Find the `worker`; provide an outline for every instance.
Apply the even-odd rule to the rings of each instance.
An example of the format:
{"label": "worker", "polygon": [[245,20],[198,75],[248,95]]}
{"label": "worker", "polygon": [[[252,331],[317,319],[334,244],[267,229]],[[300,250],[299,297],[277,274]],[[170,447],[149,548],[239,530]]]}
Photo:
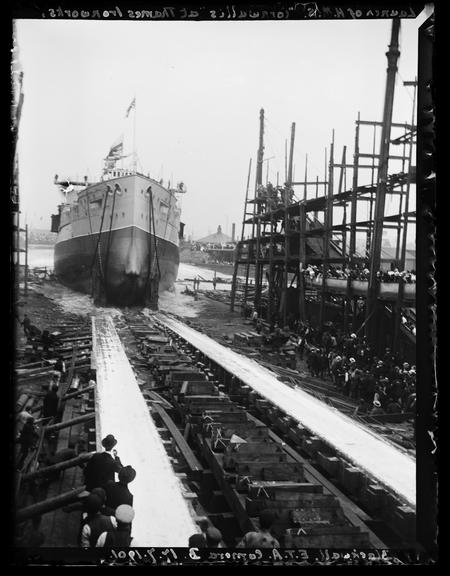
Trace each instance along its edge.
{"label": "worker", "polygon": [[18,465],[18,469],[21,469],[28,454],[30,450],[34,449],[36,445],[39,435],[32,415],[29,415],[28,418],[23,427],[19,438],[19,442],[21,449]]}
{"label": "worker", "polygon": [[56,417],[58,409],[59,397],[57,393],[58,391],[58,386],[54,384],[47,393],[44,398],[43,403],[43,409],[42,414],[43,418],[52,418]]}
{"label": "worker", "polygon": [[55,371],[59,373],[59,379],[61,383],[65,380],[66,370],[66,366],[64,360],[62,356],[59,356],[56,362],[54,367]]}
{"label": "worker", "polygon": [[274,513],[270,510],[266,509],[261,512],[259,516],[259,521],[260,527],[258,531],[251,531],[246,533],[242,540],[238,543],[237,548],[279,548],[279,543],[277,539],[272,536],[271,531],[275,518]]}
{"label": "worker", "polygon": [[21,323],[23,327],[25,335],[28,338],[30,335],[31,320],[30,319],[26,313],[22,322],[23,323]]}
{"label": "worker", "polygon": [[118,442],[113,435],[109,434],[102,440],[102,444],[106,451],[95,453],[88,462],[84,472],[86,488],[90,492],[93,488],[100,487],[104,488],[107,483],[115,481],[115,474],[123,467],[121,462],[114,447]]}

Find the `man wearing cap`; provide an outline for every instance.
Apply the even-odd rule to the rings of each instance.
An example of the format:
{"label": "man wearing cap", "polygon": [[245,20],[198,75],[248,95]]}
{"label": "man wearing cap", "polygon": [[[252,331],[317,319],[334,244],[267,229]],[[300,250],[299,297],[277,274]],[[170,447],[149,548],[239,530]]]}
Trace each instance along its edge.
{"label": "man wearing cap", "polygon": [[134,518],[135,513],[133,508],[128,505],[124,504],[116,508],[115,517],[117,528],[109,530],[100,535],[97,546],[106,547],[128,547],[132,545],[133,539],[131,535],[131,524]]}
{"label": "man wearing cap", "polygon": [[[97,494],[92,493],[86,498],[85,505],[87,515],[82,524],[81,537],[81,547],[85,548],[96,547],[104,546],[104,534],[117,528],[117,522],[115,517],[102,514],[101,511],[103,504],[102,498]],[[102,540],[99,538],[103,536]]]}
{"label": "man wearing cap", "polygon": [[373,407],[370,412],[370,415],[373,416],[384,414],[384,412],[381,406],[381,402],[378,400],[374,400],[373,403]]}
{"label": "man wearing cap", "polygon": [[216,528],[211,526],[212,527],[208,527],[205,533],[206,537],[206,548],[222,548],[222,535],[220,531]]}
{"label": "man wearing cap", "polygon": [[251,531],[246,533],[242,540],[238,543],[237,548],[279,548],[279,541],[271,535],[271,529],[275,521],[275,517],[272,511],[268,509],[261,511],[259,518],[260,528],[258,531]]}
{"label": "man wearing cap", "polygon": [[105,485],[106,499],[106,506],[114,511],[122,504],[126,504],[133,507],[133,495],[128,488],[128,484],[134,480],[136,476],[136,471],[129,465],[120,469],[118,473],[118,482],[110,482]]}
{"label": "man wearing cap", "polygon": [[117,452],[113,449],[117,442],[113,435],[109,434],[102,440],[102,444],[105,449],[105,452],[98,452],[93,455],[88,462],[84,471],[86,490],[90,491],[94,488],[99,487],[105,487],[107,483],[115,481],[115,473],[119,471],[123,467],[119,457],[117,456]]}

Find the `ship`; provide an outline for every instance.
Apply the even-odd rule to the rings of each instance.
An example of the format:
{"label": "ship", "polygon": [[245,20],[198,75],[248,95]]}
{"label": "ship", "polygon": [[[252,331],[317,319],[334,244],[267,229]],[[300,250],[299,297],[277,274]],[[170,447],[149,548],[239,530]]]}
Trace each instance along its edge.
{"label": "ship", "polygon": [[87,177],[81,182],[55,176],[54,182],[63,196],[56,215],[52,215],[52,231],[57,233],[54,255],[54,273],[63,284],[75,290],[92,295],[95,303],[118,306],[139,306],[146,305],[157,309],[158,295],[161,291],[172,289],[177,276],[179,263],[179,241],[183,234],[178,196],[186,191],[184,183],[180,182],[174,187],[164,186],[162,180],[156,180],[138,171],[135,152],[129,166],[124,166],[123,139],[112,145],[104,161],[102,176],[98,182],[90,183]]}

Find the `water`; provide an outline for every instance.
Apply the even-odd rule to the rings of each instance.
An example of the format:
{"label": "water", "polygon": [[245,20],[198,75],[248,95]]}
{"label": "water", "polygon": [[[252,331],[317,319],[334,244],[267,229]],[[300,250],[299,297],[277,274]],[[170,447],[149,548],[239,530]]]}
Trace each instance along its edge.
{"label": "water", "polygon": [[[28,248],[28,264],[30,268],[36,268],[47,267],[48,270],[53,270],[54,264],[54,246],[50,245],[38,245],[30,244]],[[20,257],[20,264],[25,264],[25,254],[21,252]]]}
{"label": "water", "polygon": [[[34,245],[30,244],[28,254],[28,264],[30,268],[38,268],[45,267],[49,270],[53,270],[54,266],[54,247],[46,245]],[[192,282],[184,281],[186,279],[192,279],[196,277],[200,277],[206,280],[212,281],[215,274],[214,270],[209,269],[185,263],[180,263],[179,267],[177,283],[186,285],[192,288]],[[200,284],[200,288],[204,290],[212,290],[214,285],[210,282]],[[231,289],[231,284],[218,283],[216,288],[227,290]],[[217,278],[223,278],[230,282],[233,276],[220,273],[216,273]],[[25,263],[25,254],[21,253],[20,258],[21,265]]]}
{"label": "water", "polygon": [[[214,270],[208,269],[190,264],[180,263],[177,281],[172,292],[164,292],[159,295],[159,309],[171,313],[188,318],[194,318],[200,316],[205,304],[201,299],[197,301],[191,296],[182,293],[186,287],[193,288],[193,282],[184,280],[200,277],[206,280],[213,280],[215,274]],[[81,314],[92,314],[100,309],[94,305],[90,295],[79,293],[58,283],[44,283],[39,289],[44,295],[57,302],[66,311]],[[33,245],[29,244],[28,263],[30,268],[41,268],[46,267],[48,271],[54,269],[54,247],[46,245]],[[214,290],[212,282],[200,283],[200,290]],[[230,290],[232,284],[217,283],[217,290]],[[221,278],[231,281],[232,276],[216,273],[217,278]],[[108,312],[118,315],[122,314],[119,309],[108,308]],[[25,263],[24,253],[21,253],[21,264]]]}

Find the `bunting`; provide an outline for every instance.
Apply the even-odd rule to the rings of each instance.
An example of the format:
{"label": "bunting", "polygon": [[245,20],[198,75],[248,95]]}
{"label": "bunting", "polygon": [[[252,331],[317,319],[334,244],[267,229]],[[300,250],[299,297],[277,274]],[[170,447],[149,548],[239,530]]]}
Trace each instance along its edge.
{"label": "bunting", "polygon": [[126,115],[126,117],[128,117],[131,110],[135,108],[135,98],[133,98],[133,99],[127,110]]}
{"label": "bunting", "polygon": [[107,157],[108,160],[117,159],[118,159],[122,156],[123,152],[123,135],[121,135],[113,144],[111,147]]}

